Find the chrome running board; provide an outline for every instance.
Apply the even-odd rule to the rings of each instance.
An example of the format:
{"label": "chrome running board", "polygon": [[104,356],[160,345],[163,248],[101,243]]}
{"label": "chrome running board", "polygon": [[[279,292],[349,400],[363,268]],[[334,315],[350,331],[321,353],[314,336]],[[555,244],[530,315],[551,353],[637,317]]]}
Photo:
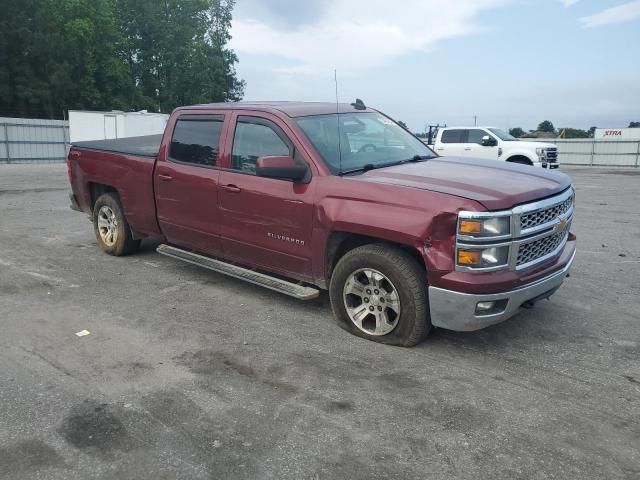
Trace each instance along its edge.
{"label": "chrome running board", "polygon": [[302,300],[309,300],[317,298],[320,292],[315,288],[294,283],[218,260],[175,247],[163,244],[157,247],[157,252],[164,255],[245,281]]}

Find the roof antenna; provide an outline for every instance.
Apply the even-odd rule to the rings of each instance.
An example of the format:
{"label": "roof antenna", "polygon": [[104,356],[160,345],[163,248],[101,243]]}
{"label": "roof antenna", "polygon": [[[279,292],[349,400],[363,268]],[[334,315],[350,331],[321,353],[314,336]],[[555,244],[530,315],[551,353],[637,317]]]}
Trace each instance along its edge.
{"label": "roof antenna", "polygon": [[339,174],[342,175],[341,144],[341,133],[339,113],[339,105],[338,90],[337,71],[335,68],[334,70],[335,93],[336,109],[337,131],[338,135],[338,143],[339,165]]}

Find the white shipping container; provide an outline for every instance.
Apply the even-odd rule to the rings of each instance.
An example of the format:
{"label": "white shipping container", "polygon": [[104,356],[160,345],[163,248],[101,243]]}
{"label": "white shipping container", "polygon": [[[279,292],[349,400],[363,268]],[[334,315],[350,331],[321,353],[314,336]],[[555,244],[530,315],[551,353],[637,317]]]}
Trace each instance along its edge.
{"label": "white shipping container", "polygon": [[124,112],[118,111],[104,112],[69,110],[69,134],[71,143],[85,141],[123,138],[146,135],[162,134],[169,118],[168,114],[141,112]]}

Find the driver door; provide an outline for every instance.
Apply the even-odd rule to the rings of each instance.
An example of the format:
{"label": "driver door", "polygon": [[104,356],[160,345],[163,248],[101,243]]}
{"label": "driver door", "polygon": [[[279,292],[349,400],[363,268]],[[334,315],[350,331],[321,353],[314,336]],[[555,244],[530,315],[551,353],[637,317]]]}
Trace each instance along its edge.
{"label": "driver door", "polygon": [[[498,149],[497,142],[494,137],[485,130],[476,128],[478,129],[468,129],[467,142],[465,145],[465,151],[471,152],[469,156],[477,158],[496,160],[498,159]],[[483,145],[482,139],[487,136],[492,140],[494,140],[495,145]]]}
{"label": "driver door", "polygon": [[257,158],[265,156],[292,156],[298,161],[306,161],[297,145],[286,132],[287,127],[275,117],[268,119],[262,112],[260,116],[236,115],[233,130],[233,138],[230,146],[231,154],[228,167],[221,171],[219,180],[220,188],[219,202],[220,224],[225,255],[241,263],[255,265],[299,279],[311,279],[311,239],[313,207],[313,179],[307,183],[295,183],[289,180],[259,177],[255,174]]}

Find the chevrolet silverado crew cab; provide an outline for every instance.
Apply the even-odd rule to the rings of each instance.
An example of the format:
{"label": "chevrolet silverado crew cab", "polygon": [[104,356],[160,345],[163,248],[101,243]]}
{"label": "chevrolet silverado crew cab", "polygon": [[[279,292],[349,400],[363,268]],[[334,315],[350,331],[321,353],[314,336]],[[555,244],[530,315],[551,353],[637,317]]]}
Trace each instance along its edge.
{"label": "chevrolet silverado crew cab", "polygon": [[573,262],[577,242],[570,229],[574,211],[574,190],[567,175],[510,163],[439,156],[387,116],[358,102],[350,104],[275,102],[214,104],[177,108],[171,115],[163,135],[78,143],[69,150],[68,165],[72,207],[90,216],[98,243],[105,252],[116,256],[134,253],[145,236],[160,240],[157,252],[303,299],[315,298],[321,290],[328,290],[334,315],[339,325],[353,334],[382,343],[410,346],[420,342],[434,326],[460,331],[476,330],[506,320],[519,310],[553,294],[560,287]]}
{"label": "chevrolet silverado crew cab", "polygon": [[558,168],[557,148],[554,144],[519,140],[503,130],[492,127],[440,127],[434,137],[434,143],[433,147],[440,156],[470,157],[503,161],[551,169]]}

